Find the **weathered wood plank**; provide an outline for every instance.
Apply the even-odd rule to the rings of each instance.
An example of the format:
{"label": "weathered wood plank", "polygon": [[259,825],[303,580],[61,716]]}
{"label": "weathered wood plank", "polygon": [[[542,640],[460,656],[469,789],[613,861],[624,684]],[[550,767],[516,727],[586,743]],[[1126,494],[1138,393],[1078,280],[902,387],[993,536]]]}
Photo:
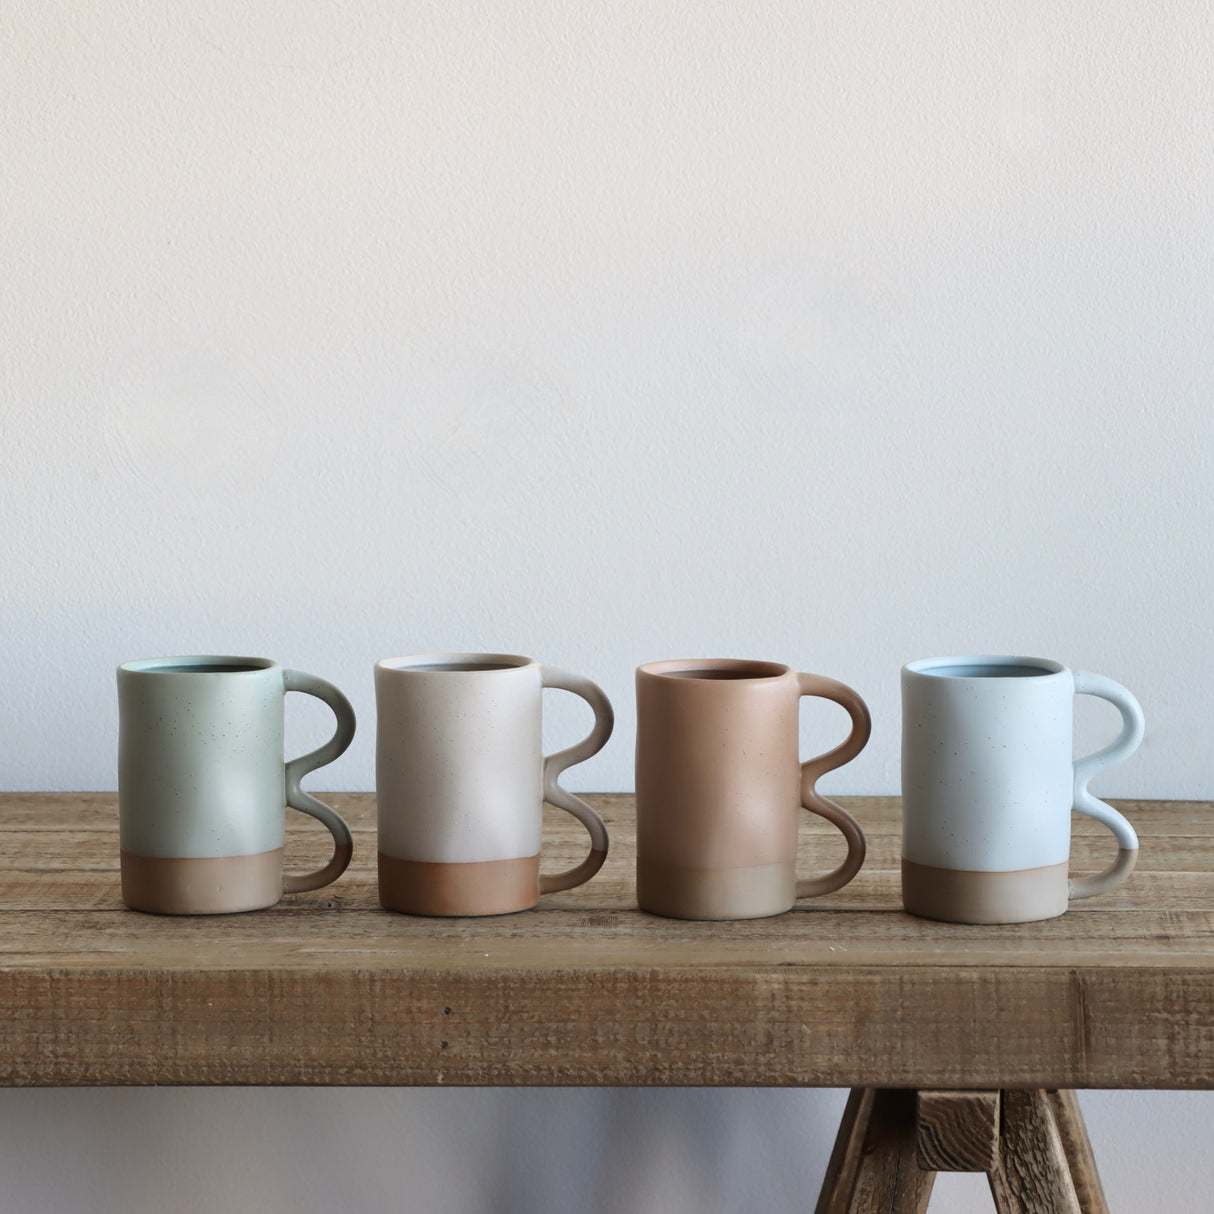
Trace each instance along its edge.
{"label": "weathered wood plank", "polygon": [[1105,1087],[1214,1088],[1214,1035],[1208,978],[1150,972],[1098,974],[1086,980],[1054,969],[947,971],[904,968],[893,981],[887,966],[825,972],[809,967],[772,971],[749,967],[702,972],[667,968],[530,970],[521,967],[360,969],[353,965],[321,972],[310,966],[231,970],[159,967],[97,970],[82,967],[0,972],[0,1082],[8,1085],[193,1083],[757,1086]]}
{"label": "weathered wood plank", "polygon": [[67,912],[6,911],[0,926],[0,969],[82,964],[121,968],[132,963],[234,968],[299,964],[301,957],[318,968],[341,968],[357,957],[359,965],[379,967],[450,965],[525,966],[543,971],[582,966],[644,967],[658,964],[706,971],[727,966],[846,968],[867,965],[949,968],[1049,966],[1077,970],[1209,970],[1214,911],[1093,917],[1082,932],[1067,919],[1003,928],[933,925],[931,929],[902,912],[796,911],[775,919],[723,925],[664,920],[629,909],[578,908],[549,905],[503,919],[423,919],[386,912],[375,905],[373,887],[367,886],[358,902],[322,891],[266,911],[227,917],[158,917],[125,910],[110,889],[101,905]]}
{"label": "weathered wood plank", "polygon": [[[356,827],[356,860],[350,871],[329,889],[288,898],[271,910],[230,917],[166,919],[124,910],[118,898],[116,800],[112,794],[4,794],[0,805],[0,1081],[15,1083],[479,1083],[824,1084],[866,1087],[1201,1087],[1214,1085],[1214,819],[1210,805],[1139,803],[1130,808],[1143,837],[1143,866],[1123,888],[1045,923],[992,928],[930,923],[899,911],[897,801],[890,798],[848,798],[873,835],[875,855],[851,887],[772,919],[737,923],[689,923],[648,916],[635,909],[631,797],[592,796],[612,824],[616,844],[602,874],[582,889],[545,897],[535,910],[497,919],[425,920],[380,910],[374,885],[374,794],[329,794]],[[582,853],[581,826],[554,812],[547,820],[546,865],[557,867]],[[324,832],[302,818],[288,833],[290,863],[313,863],[326,849]],[[801,845],[807,865],[831,863],[837,840],[807,821]],[[1103,864],[1108,840],[1102,828],[1076,823],[1076,854]]]}

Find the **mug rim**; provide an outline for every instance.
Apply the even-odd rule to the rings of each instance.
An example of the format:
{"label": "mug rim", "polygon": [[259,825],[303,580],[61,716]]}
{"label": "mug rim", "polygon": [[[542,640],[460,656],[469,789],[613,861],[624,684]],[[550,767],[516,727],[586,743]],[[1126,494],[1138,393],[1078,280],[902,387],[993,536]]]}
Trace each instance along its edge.
{"label": "mug rim", "polygon": [[[756,659],[716,658],[668,659],[655,661],[638,666],[636,674],[665,679],[677,678],[689,672],[741,672],[750,670],[755,672],[749,675],[743,673],[731,674],[726,681],[732,684],[765,682],[779,678],[791,672],[791,667],[785,664]],[[712,683],[717,680],[706,678],[696,682]]]}
{"label": "mug rim", "polygon": [[[921,659],[907,663],[903,668],[905,673],[954,682],[984,682],[999,678],[1033,679],[1049,678],[1065,673],[1067,668],[1057,660],[1021,655],[982,655],[956,655]],[[947,672],[958,667],[983,668],[1014,668],[1019,672],[1013,675],[1003,675],[993,672],[981,674],[952,674]]]}
{"label": "mug rim", "polygon": [[260,674],[278,667],[278,663],[273,659],[238,655],[192,654],[130,660],[119,665],[119,671],[129,674],[194,675],[231,676]]}
{"label": "mug rim", "polygon": [[[504,673],[537,665],[536,660],[523,655],[491,652],[440,652],[407,655],[380,659],[375,664],[375,669],[397,674],[434,675],[479,675]],[[460,669],[471,665],[474,669]]]}

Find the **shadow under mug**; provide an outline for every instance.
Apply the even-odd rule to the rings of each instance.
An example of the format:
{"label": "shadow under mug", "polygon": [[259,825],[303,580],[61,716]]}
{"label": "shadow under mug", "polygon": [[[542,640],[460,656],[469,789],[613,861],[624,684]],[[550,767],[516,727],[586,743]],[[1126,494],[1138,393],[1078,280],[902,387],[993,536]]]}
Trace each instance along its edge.
{"label": "shadow under mug", "polygon": [[[638,903],[646,911],[678,918],[712,920],[757,918],[786,912],[797,899],[830,893],[848,883],[861,868],[867,850],[863,833],[851,815],[816,791],[817,779],[853,759],[864,748],[872,728],[867,707],[855,690],[825,676],[795,672],[779,663],[727,659],[662,661],[639,666],[636,675],[637,713],[636,782]],[[835,871],[813,879],[796,878],[799,812],[803,808],[828,820],[841,831],[847,844],[847,857]],[[802,764],[799,759],[799,701],[806,695],[838,702],[851,716],[851,733],[839,746]]]}
{"label": "shadow under mug", "polygon": [[[205,655],[127,661],[117,671],[120,723],[119,750],[119,797],[122,898],[132,909],[169,914],[231,913],[273,906],[284,893],[317,889],[337,879],[349,864],[353,848],[349,827],[335,810],[300,789],[302,776],[342,755],[355,734],[355,714],[348,700],[332,683],[263,658]],[[336,716],[336,729],[329,741],[309,754],[284,763],[284,702],[288,690],[312,694],[328,704]],[[284,876],[282,866],[287,805],[319,819],[334,837],[334,853],[328,864],[311,873]]]}
{"label": "shadow under mug", "polygon": [[[901,672],[902,705],[903,903],[907,911],[927,918],[976,924],[1027,922],[1054,917],[1066,911],[1069,899],[1090,897],[1113,889],[1127,878],[1137,859],[1139,842],[1132,826],[1119,812],[1087,791],[1095,773],[1130,756],[1145,733],[1142,710],[1131,693],[1113,680],[1042,658],[984,655],[928,659],[909,663]],[[1071,810],[1099,820],[1112,831],[1120,848],[1114,861],[1102,874],[1069,878]],[[1120,735],[1098,752],[1073,761],[1073,705],[1076,694],[1093,695],[1113,703],[1123,717]]]}

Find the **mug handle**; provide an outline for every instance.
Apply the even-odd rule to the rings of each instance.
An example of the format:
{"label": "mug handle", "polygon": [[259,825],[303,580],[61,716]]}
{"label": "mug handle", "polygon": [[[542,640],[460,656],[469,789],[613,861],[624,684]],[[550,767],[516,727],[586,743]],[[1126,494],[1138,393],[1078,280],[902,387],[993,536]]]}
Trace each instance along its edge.
{"label": "mug handle", "polygon": [[816,782],[823,775],[846,764],[863,750],[871,734],[871,720],[868,708],[856,691],[842,683],[822,675],[797,673],[799,695],[825,698],[841,705],[851,716],[852,730],[846,740],[833,749],[801,764],[801,799],[802,807],[827,819],[841,831],[847,843],[847,856],[839,867],[824,876],[796,881],[796,898],[817,896],[837,890],[852,880],[863,864],[866,854],[866,840],[860,826],[848,812],[816,791]]}
{"label": "mug handle", "polygon": [[316,696],[332,709],[336,718],[336,729],[330,740],[314,751],[285,763],[286,804],[320,820],[334,836],[334,854],[325,866],[312,872],[295,875],[283,874],[284,893],[304,892],[322,887],[336,880],[348,867],[353,853],[353,840],[349,826],[334,809],[302,790],[300,786],[303,776],[339,757],[348,747],[354,736],[356,724],[354,711],[348,699],[336,686],[317,676],[291,669],[283,669],[285,691],[297,691]]}
{"label": "mug handle", "polygon": [[586,738],[573,746],[545,757],[543,764],[543,794],[546,801],[576,817],[588,829],[592,849],[579,865],[562,873],[539,876],[539,890],[541,894],[573,888],[587,881],[598,872],[607,856],[608,836],[604,822],[595,810],[580,798],[561,787],[558,781],[559,775],[572,765],[584,761],[599,752],[610,738],[614,725],[614,711],[604,692],[589,679],[555,666],[540,665],[542,687],[570,691],[586,700],[595,714],[594,725]]}
{"label": "mug handle", "polygon": [[1123,724],[1120,735],[1103,749],[1074,761],[1074,780],[1073,809],[1101,822],[1112,830],[1118,842],[1118,854],[1112,865],[1101,873],[1068,880],[1069,898],[1085,898],[1111,890],[1123,882],[1135,866],[1138,854],[1138,840],[1133,827],[1116,809],[1090,794],[1086,785],[1096,773],[1130,756],[1139,746],[1145,731],[1144,715],[1136,698],[1125,688],[1109,678],[1077,669],[1073,674],[1075,693],[1095,696],[1111,702],[1120,712]]}

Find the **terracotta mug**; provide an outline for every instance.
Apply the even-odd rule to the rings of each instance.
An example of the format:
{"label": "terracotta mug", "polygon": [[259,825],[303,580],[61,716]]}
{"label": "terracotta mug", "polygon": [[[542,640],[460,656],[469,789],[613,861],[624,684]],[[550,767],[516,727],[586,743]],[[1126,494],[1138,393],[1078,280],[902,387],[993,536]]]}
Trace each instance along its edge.
{"label": "terracotta mug", "polygon": [[[928,918],[976,924],[1034,921],[1063,914],[1070,898],[1088,897],[1110,890],[1126,879],[1136,862],[1139,842],[1131,825],[1120,813],[1087,791],[1088,781],[1100,770],[1133,754],[1144,734],[1143,712],[1131,693],[1110,679],[1037,658],[986,655],[929,659],[908,664],[901,672],[902,703],[903,899],[905,910]],[[1118,856],[1104,873],[1080,878],[1068,877],[1072,809],[1107,824],[1118,842]],[[1072,762],[1074,697],[1081,693],[1109,700],[1121,712],[1123,728],[1117,739],[1096,753]]]}
{"label": "terracotta mug", "polygon": [[[347,869],[352,853],[352,836],[346,823],[333,809],[300,789],[302,776],[342,755],[355,733],[355,715],[346,697],[332,684],[316,676],[284,668],[269,659],[226,656],[184,656],[132,661],[118,667],[120,848],[123,902],[134,909],[171,914],[231,913],[272,906],[286,892],[313,890],[333,882]],[[317,750],[284,764],[284,704],[288,690],[318,696],[332,708],[338,723],[333,737]],[[312,873],[284,876],[282,862],[287,805],[319,819],[334,836],[334,853],[328,864]]]}
{"label": "terracotta mug", "polygon": [[[408,913],[441,916],[495,915],[534,907],[541,893],[570,889],[590,879],[600,869],[609,848],[606,827],[592,807],[560,786],[557,779],[565,769],[596,754],[609,741],[614,721],[611,705],[599,687],[582,676],[520,656],[501,654],[434,654],[384,659],[375,665],[375,683],[378,715],[376,768],[379,895],[384,907]],[[543,688],[561,688],[585,698],[596,715],[591,733],[577,745],[544,758],[541,748],[541,702]],[[578,818],[591,835],[588,858],[568,872],[540,875],[542,805],[545,800]]]}
{"label": "terracotta mug", "polygon": [[[841,888],[859,872],[867,849],[861,828],[847,812],[815,791],[816,780],[854,758],[864,747],[872,730],[867,706],[854,690],[828,677],[796,672],[778,663],[721,659],[660,661],[637,668],[637,713],[636,785],[638,901],[642,909],[677,918],[721,920],[770,916],[789,910],[797,898],[821,895]],[[827,818],[844,834],[848,849],[845,861],[832,872],[814,879],[797,879],[798,811],[803,808]],[[799,762],[799,699],[805,695],[826,698],[844,706],[852,720],[852,732],[840,746],[804,763]]]}

